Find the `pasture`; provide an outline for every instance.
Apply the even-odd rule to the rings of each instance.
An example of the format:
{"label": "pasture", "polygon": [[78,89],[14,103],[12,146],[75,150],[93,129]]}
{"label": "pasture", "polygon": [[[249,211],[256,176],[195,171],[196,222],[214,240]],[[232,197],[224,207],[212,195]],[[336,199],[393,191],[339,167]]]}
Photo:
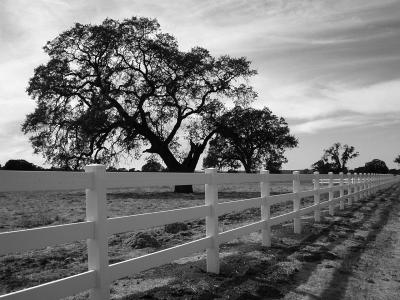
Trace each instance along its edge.
{"label": "pasture", "polygon": [[[86,241],[73,243],[10,255],[0,256],[0,290],[2,294],[51,281],[83,272],[87,270],[87,256]],[[85,220],[85,191],[80,191],[55,192],[20,192],[0,193],[0,232],[46,226],[80,222]],[[204,185],[194,186],[194,194],[174,194],[172,186],[154,187],[144,187],[128,189],[118,189],[110,190],[107,195],[108,217],[113,217],[159,211],[200,205],[204,205]],[[185,221],[186,229],[173,233],[164,227],[157,227],[146,230],[144,239],[150,240],[149,248],[145,242],[140,243],[136,237],[139,232],[131,232],[113,235],[109,240],[109,251],[110,263],[114,263],[189,241],[197,239],[205,236],[204,219]],[[260,197],[260,184],[227,184],[219,187],[219,202]],[[244,211],[228,213],[219,217],[220,230],[227,230],[260,219],[260,209],[248,209]],[[271,189],[273,194],[278,194],[291,192],[292,188],[289,182],[284,183],[273,183]],[[292,210],[292,202],[271,207],[272,215]],[[312,189],[312,183],[302,185],[302,189]]]}
{"label": "pasture", "polygon": [[[311,239],[323,238],[332,227],[337,225],[337,217],[327,216],[319,223],[314,223],[313,217],[304,216],[302,222],[304,227],[301,234],[293,234],[293,221],[273,226],[273,247],[267,248],[261,246],[261,237],[258,231],[220,245],[221,272],[218,276],[206,273],[206,264],[204,251],[177,260],[172,263],[132,275],[113,282],[111,286],[111,299],[210,299],[217,295],[210,292],[222,289],[222,294],[230,299],[237,283],[242,299],[248,299],[250,288],[246,282],[256,276],[263,276],[267,267],[271,272],[268,276],[268,284],[278,284],[281,289],[257,287],[258,296],[276,292],[274,297],[284,295],[280,292],[290,287],[284,287],[285,282],[291,282],[295,273],[300,271],[295,262],[287,259],[288,254],[305,255],[298,252],[298,247]],[[3,294],[55,280],[87,271],[88,262],[86,240],[38,250],[0,256],[0,290]],[[85,193],[81,191],[61,192],[17,192],[0,194],[0,231],[6,231],[85,221]],[[127,232],[110,236],[108,240],[109,248],[109,263],[112,264],[205,237],[205,218],[170,225],[155,227],[137,232]],[[194,186],[194,194],[175,194],[172,186],[156,187],[143,187],[127,189],[110,189],[107,194],[108,217],[114,217],[160,211],[193,206],[204,204],[204,186]],[[227,184],[219,186],[219,202],[232,201],[260,197],[260,187],[258,183],[252,184]],[[219,232],[225,231],[260,220],[260,208],[251,208],[239,212],[235,211],[219,215]],[[351,219],[357,216],[357,209],[363,208],[370,198],[357,202],[346,211],[337,211],[337,215]],[[289,201],[271,206],[271,217],[293,210],[293,202]],[[273,182],[271,188],[271,195],[293,192],[290,183]],[[323,247],[309,259],[320,258],[335,258],[335,255]],[[313,203],[313,197],[308,197],[301,200],[301,208]],[[68,299],[88,299],[88,292],[83,292]],[[301,190],[309,190],[313,187],[312,183],[302,182]],[[354,232],[355,228],[353,223],[346,232],[350,234]],[[335,234],[329,233],[328,237],[331,241],[336,239]],[[322,203],[326,201],[328,195],[324,194],[321,198]],[[247,284],[235,282],[239,278]],[[327,211],[323,209],[322,214],[326,215]]]}

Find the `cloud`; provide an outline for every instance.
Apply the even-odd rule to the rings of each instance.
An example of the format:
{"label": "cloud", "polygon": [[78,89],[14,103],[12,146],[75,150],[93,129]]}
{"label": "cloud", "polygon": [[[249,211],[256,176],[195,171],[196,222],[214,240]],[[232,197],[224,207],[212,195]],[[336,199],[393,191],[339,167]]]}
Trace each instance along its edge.
{"label": "cloud", "polygon": [[338,116],[327,118],[313,120],[296,124],[291,126],[291,131],[296,134],[300,133],[313,134],[320,132],[326,132],[327,130],[345,127],[353,129],[356,128],[360,128],[365,129],[371,127],[380,127],[391,126],[395,125],[400,124],[400,120],[398,115],[388,114],[374,116],[356,115]]}
{"label": "cloud", "polygon": [[[41,49],[45,43],[76,23],[98,23],[107,17],[119,19],[135,16],[157,17],[164,31],[172,33],[177,37],[180,47],[185,50],[198,45],[208,49],[215,55],[225,54],[248,57],[260,74],[252,80],[260,96],[256,106],[269,106],[273,112],[286,118],[295,132],[317,135],[330,128],[373,126],[389,126],[399,118],[400,73],[400,2],[396,0],[367,1],[363,0],[312,0],[308,1],[292,0],[248,1],[240,0],[206,1],[188,0],[160,1],[140,0],[92,0],[88,1],[68,0],[45,0],[29,2],[22,0],[0,0],[0,127],[10,126],[10,122],[21,123],[27,113],[33,110],[34,104],[24,92],[34,67],[48,60]],[[25,150],[31,152],[27,139],[17,132],[14,137],[2,131],[0,137],[4,141],[10,139],[13,143],[3,143],[2,153]]]}

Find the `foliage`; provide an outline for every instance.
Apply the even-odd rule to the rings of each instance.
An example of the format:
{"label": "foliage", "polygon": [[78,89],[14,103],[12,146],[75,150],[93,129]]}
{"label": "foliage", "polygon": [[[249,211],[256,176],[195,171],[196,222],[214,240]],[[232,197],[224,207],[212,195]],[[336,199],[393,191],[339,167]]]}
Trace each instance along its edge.
{"label": "foliage", "polygon": [[307,168],[303,170],[299,173],[304,174],[313,174],[313,171]]}
{"label": "foliage", "polygon": [[11,159],[6,162],[3,168],[5,170],[18,170],[31,171],[42,170],[42,168],[37,166],[34,164],[22,159],[15,159],[17,160]]}
{"label": "foliage", "polygon": [[203,160],[203,168],[216,168],[220,170],[226,169],[231,171],[231,172],[240,168],[240,163],[236,160],[232,160],[228,154],[228,149],[225,148],[225,144],[221,142],[222,140],[218,134],[214,139],[210,140],[209,147],[207,154]]}
{"label": "foliage", "polygon": [[365,163],[365,173],[369,173],[386,174],[389,172],[389,169],[384,161],[377,159],[373,159],[372,161]]}
{"label": "foliage", "polygon": [[186,52],[179,50],[177,40],[169,34],[161,32],[158,22],[154,19],[132,17],[121,21],[107,19],[100,25],[87,25],[77,24],[46,44],[44,48],[50,59],[47,63],[36,68],[26,91],[37,103],[35,111],[28,115],[23,125],[23,133],[28,134],[35,153],[42,153],[49,164],[77,169],[88,163],[114,164],[122,157],[140,156],[142,151],[159,155],[170,171],[192,172],[208,142],[217,130],[215,120],[224,110],[223,101],[228,98],[241,105],[246,105],[257,95],[247,83],[247,79],[257,73],[250,68],[250,62],[245,58],[232,58],[226,55],[215,58],[204,48],[196,47]]}
{"label": "foliage", "polygon": [[160,172],[164,170],[163,166],[159,163],[155,157],[150,157],[144,165],[142,166],[141,171],[144,172]]}
{"label": "foliage", "polygon": [[337,142],[327,149],[324,149],[324,153],[321,159],[313,164],[311,166],[314,171],[319,171],[320,173],[335,172],[335,173],[342,172],[347,172],[348,170],[346,166],[349,160],[359,156],[359,152],[356,152],[354,147],[346,144],[345,143],[342,147],[341,143]]}
{"label": "foliage", "polygon": [[298,143],[297,139],[289,133],[289,129],[287,124],[283,118],[279,118],[271,112],[267,107],[260,110],[252,108],[244,108],[237,106],[227,112],[217,120],[218,128],[216,137],[210,141],[210,147],[203,163],[205,167],[211,167],[237,169],[240,162],[248,173],[253,172],[262,166],[270,171],[271,173],[278,172],[282,164],[287,161],[284,155],[285,149],[296,147]]}
{"label": "foliage", "polygon": [[398,155],[394,160],[394,162],[400,165],[400,155]]}
{"label": "foliage", "polygon": [[358,167],[353,170],[353,172],[359,174],[366,173],[366,169],[363,165],[363,167]]}

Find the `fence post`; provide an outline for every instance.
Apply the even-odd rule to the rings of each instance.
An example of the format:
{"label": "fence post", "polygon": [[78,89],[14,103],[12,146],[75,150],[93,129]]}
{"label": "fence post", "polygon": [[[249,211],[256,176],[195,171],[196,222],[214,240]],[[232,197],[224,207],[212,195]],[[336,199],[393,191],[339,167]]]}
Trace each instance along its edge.
{"label": "fence post", "polygon": [[376,178],[376,174],[374,173],[372,173],[371,176],[371,194],[374,194],[375,192],[375,187],[376,181],[375,183]]}
{"label": "fence post", "polygon": [[352,196],[349,195],[352,193],[352,189],[351,185],[352,183],[352,177],[350,171],[348,174],[347,172],[347,178],[348,180],[347,185],[348,183],[347,192],[347,196],[348,194],[347,201],[348,205],[351,206],[352,204]]}
{"label": "fence post", "polygon": [[368,187],[367,185],[368,190],[367,194],[370,196],[372,193],[372,173],[368,173]]}
{"label": "fence post", "polygon": [[361,192],[360,194],[361,198],[364,198],[365,196],[365,175],[367,174],[363,173],[362,173],[360,177]]}
{"label": "fence post", "polygon": [[360,189],[361,193],[360,194],[360,198],[364,198],[365,196],[365,175],[366,175],[365,173],[361,173],[360,176]]}
{"label": "fence post", "polygon": [[269,171],[267,170],[262,170],[261,169],[260,174],[262,174],[262,180],[260,184],[261,193],[261,197],[263,197],[261,208],[261,219],[266,222],[264,222],[262,229],[262,245],[265,246],[270,247],[271,245],[271,231],[269,222],[270,214],[270,206],[268,197],[270,196],[270,191],[271,189],[269,177]]}
{"label": "fence post", "polygon": [[[354,193],[357,193],[359,191],[359,187],[358,184],[359,178],[358,173],[354,173],[354,177],[353,181],[354,187]],[[359,199],[359,194],[355,194],[354,197],[354,202],[357,202]]]}
{"label": "fence post", "polygon": [[317,172],[314,172],[314,205],[317,205],[316,209],[314,211],[314,221],[316,222],[320,222],[320,190],[319,192],[320,187],[319,176],[319,172],[315,171]]}
{"label": "fence post", "polygon": [[[298,195],[297,194],[300,190],[300,178],[299,171],[294,171],[293,174],[293,194],[294,192],[293,201],[293,211],[298,211],[300,208],[300,199]],[[298,234],[301,233],[301,217],[300,215],[296,215],[293,220],[294,220],[294,233]]]}
{"label": "fence post", "polygon": [[[328,173],[329,177],[329,182],[328,187],[331,188],[333,187],[333,173],[331,172]],[[329,215],[334,216],[334,207],[333,203],[329,203]],[[329,192],[329,196],[328,200],[330,201],[333,200],[333,191],[330,190]]]}
{"label": "fence post", "polygon": [[340,193],[339,197],[341,198],[340,201],[340,210],[343,210],[344,208],[344,200],[343,198],[344,194],[343,177],[343,172],[340,172],[339,175],[340,176],[339,179]]}
{"label": "fence post", "polygon": [[107,220],[107,209],[106,196],[105,179],[106,169],[105,165],[93,164],[91,165],[85,166],[85,172],[92,173],[92,187],[86,190],[86,220],[94,222],[94,239],[87,239],[88,263],[89,270],[96,270],[96,287],[90,291],[90,300],[108,300],[110,297],[110,284],[108,274],[109,263],[108,256],[108,249]]}
{"label": "fence post", "polygon": [[209,178],[208,184],[205,184],[205,205],[209,205],[211,207],[209,216],[206,216],[206,236],[212,238],[212,244],[211,248],[207,248],[206,252],[207,258],[207,272],[218,274],[220,269],[219,256],[218,226],[218,215],[217,211],[218,199],[218,187],[215,183],[215,176],[217,172],[215,168],[205,168],[205,174],[208,174]]}

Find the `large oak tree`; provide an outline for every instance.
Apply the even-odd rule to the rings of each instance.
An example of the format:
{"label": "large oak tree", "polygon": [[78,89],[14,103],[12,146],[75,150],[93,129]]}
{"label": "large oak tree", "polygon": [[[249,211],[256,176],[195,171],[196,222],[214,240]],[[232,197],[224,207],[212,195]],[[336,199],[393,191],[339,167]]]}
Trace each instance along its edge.
{"label": "large oak tree", "polygon": [[123,156],[138,157],[142,151],[159,155],[171,172],[192,172],[207,144],[217,130],[215,120],[224,110],[224,99],[230,99],[239,104],[245,103],[257,95],[247,83],[247,79],[256,74],[245,57],[233,58],[227,55],[213,57],[205,48],[195,47],[188,51],[179,50],[177,40],[169,34],[161,32],[158,22],[152,19],[134,17],[120,21],[106,19],[101,25],[86,25],[78,24],[47,43],[43,50],[50,56],[47,63],[36,68],[27,88],[27,93],[37,101],[36,111],[28,115],[23,125],[23,133],[31,135],[30,140],[36,153],[42,153],[50,164],[75,169],[89,163],[113,163]]}

